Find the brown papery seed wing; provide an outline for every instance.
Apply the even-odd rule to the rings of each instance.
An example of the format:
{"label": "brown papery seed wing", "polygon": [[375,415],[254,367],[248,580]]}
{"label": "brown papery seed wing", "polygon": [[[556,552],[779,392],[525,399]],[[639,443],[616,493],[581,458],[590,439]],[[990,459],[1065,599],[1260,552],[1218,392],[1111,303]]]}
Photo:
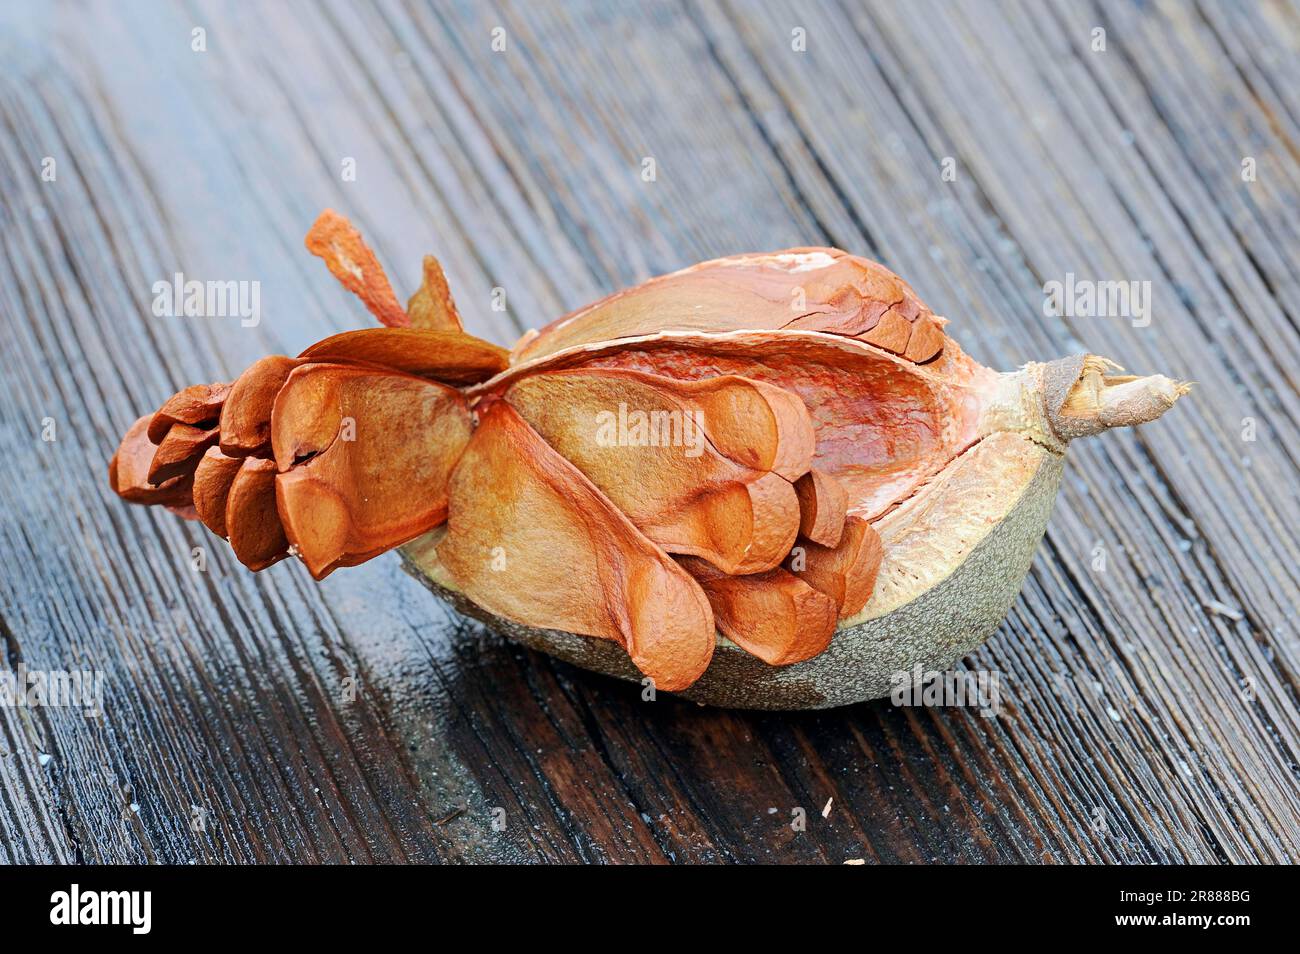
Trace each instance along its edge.
{"label": "brown papery seed wing", "polygon": [[834,478],[819,470],[812,469],[794,484],[801,511],[800,534],[819,545],[834,547],[839,543],[847,514],[848,499],[846,491]]}
{"label": "brown papery seed wing", "polygon": [[276,397],[289,375],[301,362],[296,359],[280,355],[272,355],[260,359],[246,369],[233,384],[222,409],[220,420],[220,447],[225,456],[240,457],[265,453],[271,445],[271,415]]}
{"label": "brown papery seed wing", "polygon": [[210,530],[223,538],[227,537],[225,514],[231,486],[242,464],[242,458],[230,457],[222,453],[218,447],[210,447],[199,462],[194,473],[193,499],[197,518]]}
{"label": "brown papery seed wing", "polygon": [[848,517],[840,543],[834,547],[825,547],[802,538],[793,552],[788,566],[800,579],[831,598],[839,607],[839,618],[848,618],[860,612],[870,598],[881,565],[882,551],[879,534],[864,520],[857,517]]}
{"label": "brown papery seed wing", "polygon": [[149,439],[156,444],[161,443],[171,426],[177,423],[197,425],[216,421],[221,413],[223,404],[231,387],[231,383],[214,383],[189,386],[172,396],[154,415],[148,428]]}
{"label": "brown papery seed wing", "polygon": [[521,379],[506,394],[506,399],[548,443],[586,475],[650,539],[670,552],[700,556],[729,573],[760,572],[777,566],[787,553],[797,533],[800,512],[792,484],[780,475],[742,466],[718,453],[708,435],[730,425],[726,420],[701,421],[690,395],[669,378],[577,371],[539,374]]}
{"label": "brown papery seed wing", "polygon": [[775,385],[732,374],[687,381],[633,370],[609,370],[600,372],[606,378],[626,380],[629,388],[653,395],[674,410],[692,413],[702,424],[708,440],[719,453],[735,462],[757,470],[771,470],[792,481],[809,471],[815,453],[816,437],[812,418],[798,394]]}
{"label": "brown papery seed wing", "polygon": [[185,424],[174,424],[168,430],[162,441],[157,447],[149,469],[148,478],[151,483],[160,484],[175,477],[192,474],[200,458],[207,449],[217,443],[220,429],[216,426],[206,429]]}
{"label": "brown papery seed wing", "polygon": [[[307,365],[291,374],[273,411],[273,443],[282,473],[277,482],[279,512],[289,537],[312,574],[319,579],[338,565],[350,565],[396,546],[439,525],[447,516],[447,480],[471,435],[470,413],[462,395],[452,388],[411,376],[333,365]],[[302,453],[315,454],[304,463],[297,460]]]}
{"label": "brown papery seed wing", "polygon": [[466,385],[481,382],[504,370],[508,364],[508,352],[503,348],[458,330],[415,328],[372,328],[337,334],[312,345],[302,353],[301,358],[319,361],[349,361],[378,366],[454,385]]}
{"label": "brown papery seed wing", "polygon": [[581,472],[550,447],[508,404],[497,401],[483,412],[481,423],[451,479],[449,528],[438,548],[438,557],[467,597],[494,614],[528,625],[551,628],[617,641],[627,649],[635,665],[662,689],[672,692],[689,686],[707,669],[715,642],[714,620],[706,597],[688,574],[640,532]]}
{"label": "brown papery seed wing", "polygon": [[276,471],[273,461],[260,458],[244,458],[231,484],[226,501],[225,524],[229,542],[237,558],[251,570],[257,571],[268,567],[287,556],[289,543],[277,512],[275,483]]}
{"label": "brown papery seed wing", "polygon": [[462,331],[463,327],[440,262],[434,256],[425,255],[422,264],[422,283],[418,291],[409,299],[406,310],[412,327],[435,330]]}
{"label": "brown papery seed wing", "polygon": [[369,379],[384,373],[343,364],[302,362],[291,371],[278,391],[271,412],[271,435],[270,450],[280,472],[286,472],[298,461],[322,452],[332,444],[342,430],[344,397],[341,391],[345,383],[359,379]]}
{"label": "brown papery seed wing", "polygon": [[148,427],[154,415],[145,415],[136,420],[127,431],[109,463],[109,480],[111,489],[125,500],[133,503],[161,505],[182,508],[191,504],[192,473],[185,473],[156,485],[149,481],[149,470],[158,447],[149,440]]}
{"label": "brown papery seed wing", "polygon": [[750,468],[773,471],[793,482],[809,470],[815,453],[816,437],[812,419],[807,408],[796,393],[774,385],[733,374],[685,381],[633,371],[609,372],[628,375],[671,396],[676,404],[699,414],[710,442],[725,457]]}
{"label": "brown papery seed wing", "polygon": [[701,559],[678,556],[678,561],[700,584],[710,602],[719,629],[737,645],[771,665],[786,665],[806,660],[820,654],[829,644],[837,625],[838,607],[833,600],[784,569],[779,568],[763,573],[740,576],[726,575]]}
{"label": "brown papery seed wing", "polygon": [[562,318],[516,347],[515,362],[522,362],[576,346],[667,331],[725,332],[743,330],[803,330],[848,336],[918,362],[932,359],[945,346],[941,323],[904,281],[880,264],[831,248],[809,248],[770,253],[734,256],[705,262],[627,289]]}

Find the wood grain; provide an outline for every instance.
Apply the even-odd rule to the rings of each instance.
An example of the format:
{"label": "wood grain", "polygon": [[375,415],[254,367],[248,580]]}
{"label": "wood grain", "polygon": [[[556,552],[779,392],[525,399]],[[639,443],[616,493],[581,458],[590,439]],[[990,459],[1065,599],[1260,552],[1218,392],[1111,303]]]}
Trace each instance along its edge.
{"label": "wood grain", "polygon": [[[1300,55],[1300,12],[1288,2],[423,4],[9,4],[0,15],[0,642],[8,669],[93,667],[105,673],[105,711],[0,707],[0,861],[84,861],[1025,862],[1296,861],[1300,856],[1300,540]],[[965,665],[1001,674],[1003,713],[872,705],[798,715],[710,711],[591,675],[507,644],[444,608],[388,556],[315,585],[296,564],[249,576],[202,527],[121,504],[107,489],[105,463],[122,429],[184,383],[227,379],[263,352],[289,352],[368,319],[301,246],[306,227],[326,205],[346,212],[370,239],[404,297],[415,289],[421,254],[438,254],[470,329],[500,342],[613,289],[718,253],[829,243],[877,257],[908,278],[974,357],[999,368],[1088,348],[1142,373],[1163,371],[1198,384],[1163,421],[1076,447],[1049,534],[1009,620]],[[262,322],[153,317],[151,285],[179,271],[192,278],[260,281]],[[1076,277],[1151,282],[1153,320],[1043,317],[1043,284]],[[191,49],[193,28],[206,30],[206,52]]]}

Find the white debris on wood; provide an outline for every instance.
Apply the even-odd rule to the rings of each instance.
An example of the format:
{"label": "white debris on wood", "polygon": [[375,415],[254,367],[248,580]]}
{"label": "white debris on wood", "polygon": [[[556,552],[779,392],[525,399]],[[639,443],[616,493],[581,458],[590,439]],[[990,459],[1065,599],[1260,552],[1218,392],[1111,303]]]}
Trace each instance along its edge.
{"label": "white debris on wood", "polygon": [[1234,607],[1217,600],[1211,600],[1203,604],[1203,607],[1215,615],[1225,616],[1235,621],[1239,621],[1244,618],[1244,614],[1238,609]]}

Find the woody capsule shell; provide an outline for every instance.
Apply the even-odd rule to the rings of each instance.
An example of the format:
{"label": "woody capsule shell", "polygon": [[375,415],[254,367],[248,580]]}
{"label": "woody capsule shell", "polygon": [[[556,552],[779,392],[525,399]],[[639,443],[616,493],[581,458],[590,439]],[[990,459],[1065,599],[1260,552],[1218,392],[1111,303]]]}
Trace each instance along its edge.
{"label": "woody capsule shell", "polygon": [[[706,583],[720,628],[707,670],[679,694],[702,704],[755,709],[819,709],[887,696],[896,673],[945,668],[983,642],[1005,617],[1023,583],[1053,507],[1069,440],[1158,418],[1187,388],[1165,376],[1127,377],[1103,357],[1079,355],[1000,374],[978,365],[944,334],[937,354],[928,345],[907,356],[911,336],[895,330],[886,348],[864,339],[862,312],[901,309],[929,327],[941,326],[901,280],[880,279],[881,267],[856,258],[871,280],[822,292],[834,305],[806,294],[809,317],[781,325],[801,272],[812,261],[844,262],[844,253],[799,251],[710,262],[685,272],[681,298],[667,293],[674,276],[657,279],[572,315],[516,346],[513,367],[475,389],[480,399],[509,393],[532,376],[620,369],[693,381],[733,374],[785,389],[801,397],[814,423],[817,449],[806,471],[845,489],[849,519],[865,521],[878,537],[880,561],[868,594],[814,655],[774,666],[721,623],[723,609]],[[587,669],[635,681],[644,677],[616,644],[491,613],[464,593],[438,556],[446,527],[402,548],[411,569],[463,613],[477,618],[512,639]],[[806,559],[786,561],[796,577],[807,575],[806,557],[821,546],[801,535],[793,551]],[[791,640],[814,632],[824,619],[814,606],[799,621]],[[705,300],[711,288],[737,305]],[[780,615],[769,598],[763,605],[767,620]],[[887,295],[891,307],[882,309],[871,293]],[[738,574],[732,584],[757,578]]]}
{"label": "woody capsule shell", "polygon": [[375,256],[348,221],[327,209],[308,232],[307,245],[385,326],[333,335],[294,356],[264,357],[231,382],[187,387],[129,429],[109,467],[110,485],[121,497],[199,519],[254,571],[296,556],[317,579],[399,547],[409,569],[455,607],[517,641],[584,667],[720,706],[788,710],[834,706],[887,695],[896,673],[947,667],[988,637],[1011,607],[1045,529],[1071,439],[1158,418],[1187,388],[1167,377],[1127,377],[1109,360],[1085,354],[999,373],[968,358],[910,286],[879,264],[833,249],[806,248],[712,260],[619,292],[524,336],[510,352],[466,333],[438,260],[425,256],[420,289],[402,306]]}

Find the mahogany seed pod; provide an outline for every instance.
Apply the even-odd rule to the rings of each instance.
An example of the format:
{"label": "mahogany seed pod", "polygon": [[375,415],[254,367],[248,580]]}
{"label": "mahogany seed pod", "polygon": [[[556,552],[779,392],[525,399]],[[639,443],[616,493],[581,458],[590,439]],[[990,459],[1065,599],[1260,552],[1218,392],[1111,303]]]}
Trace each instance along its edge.
{"label": "mahogany seed pod", "polygon": [[[524,643],[589,668],[654,684],[700,702],[758,708],[816,708],[885,696],[899,673],[946,666],[987,637],[1010,607],[1047,522],[1069,440],[1158,418],[1188,389],[1170,378],[1127,376],[1103,357],[1080,355],[1001,374],[968,359],[909,285],[882,266],[834,249],[796,249],[709,261],[618,293],[522,337],[510,354],[465,334],[437,260],[425,259],[423,284],[404,311],[377,260],[350,222],[327,209],[308,234],[308,245],[389,329],[335,335],[296,358],[265,358],[233,384],[188,388],[131,427],[110,464],[110,484],[125,500],[163,505],[227,534],[239,559],[255,570],[296,551],[316,576],[364,561],[434,526],[402,548],[410,566],[455,605]],[[699,414],[697,453],[658,443],[653,453],[609,454],[583,436],[584,421],[632,398],[651,414]],[[665,546],[713,556],[668,557]]]}
{"label": "mahogany seed pod", "polygon": [[[1003,619],[1019,591],[1054,504],[1069,440],[1159,418],[1189,387],[1161,375],[1116,376],[1111,361],[1083,354],[1000,374],[969,359],[901,281],[887,292],[902,301],[881,309],[861,281],[846,290],[831,283],[803,290],[805,313],[783,321],[768,307],[727,307],[726,287],[735,302],[790,301],[804,266],[817,273],[830,265],[799,250],[698,266],[710,275],[703,285],[690,269],[619,293],[520,340],[510,370],[468,391],[479,402],[490,402],[532,376],[619,368],[692,382],[731,373],[786,389],[800,396],[815,421],[817,441],[812,467],[845,491],[850,526],[859,521],[879,539],[880,564],[863,607],[842,620],[823,652],[791,665],[773,666],[721,635],[708,669],[680,695],[705,704],[760,709],[822,708],[886,696],[898,673],[946,667],[984,641]],[[633,680],[641,676],[616,645],[541,626],[508,625],[466,597],[426,536],[402,549],[412,570],[454,605],[523,643],[583,667]],[[890,332],[892,310],[911,325],[905,346],[901,334],[874,345],[867,331]]]}

